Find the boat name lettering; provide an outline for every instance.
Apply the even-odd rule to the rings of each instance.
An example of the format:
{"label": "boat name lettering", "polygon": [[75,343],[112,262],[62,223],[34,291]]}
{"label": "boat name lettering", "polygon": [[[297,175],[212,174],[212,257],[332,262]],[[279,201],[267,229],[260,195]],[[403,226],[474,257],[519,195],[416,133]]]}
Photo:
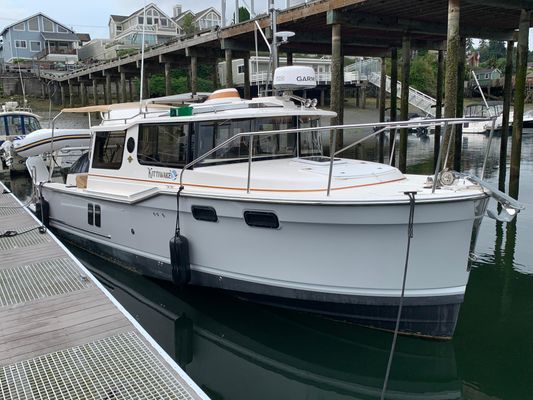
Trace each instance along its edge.
{"label": "boat name lettering", "polygon": [[155,170],[152,168],[148,168],[148,174],[149,178],[153,179],[154,178],[159,178],[170,179],[174,181],[177,179],[177,175],[178,175],[176,170],[164,171]]}

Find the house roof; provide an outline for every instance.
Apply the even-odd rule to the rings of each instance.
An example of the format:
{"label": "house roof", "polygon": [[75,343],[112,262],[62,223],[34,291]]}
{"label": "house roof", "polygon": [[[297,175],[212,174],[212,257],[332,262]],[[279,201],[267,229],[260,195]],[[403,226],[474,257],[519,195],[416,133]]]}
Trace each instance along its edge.
{"label": "house roof", "polygon": [[110,18],[116,22],[121,22],[128,18],[128,16],[116,15],[110,15]]}
{"label": "house roof", "polygon": [[42,13],[43,12],[39,12],[23,19],[17,21],[7,26],[0,32],[0,36],[3,36],[6,31],[12,27],[22,22],[24,22],[34,17],[39,16],[39,15],[44,17],[61,26],[66,29],[70,32],[74,32],[65,25]]}
{"label": "house roof", "polygon": [[211,11],[214,11],[220,18],[220,13],[213,7],[209,7],[205,9],[198,12],[194,15],[194,20],[196,21],[198,20],[206,14]]}
{"label": "house roof", "polygon": [[84,33],[78,33],[77,35],[79,40],[83,42],[87,42],[91,41],[91,39],[90,34]]}
{"label": "house roof", "polygon": [[70,41],[74,41],[76,42],[80,40],[77,34],[73,33],[55,33],[43,32],[41,34],[45,41],[46,40],[51,40]]}
{"label": "house roof", "polygon": [[192,15],[194,21],[195,15],[191,10],[187,10],[183,12],[176,17],[172,18],[173,21],[177,23],[180,21],[188,14]]}
{"label": "house roof", "polygon": [[484,74],[491,73],[495,71],[498,71],[500,73],[502,72],[497,68],[486,68],[484,69],[474,69],[475,72],[479,74]]}

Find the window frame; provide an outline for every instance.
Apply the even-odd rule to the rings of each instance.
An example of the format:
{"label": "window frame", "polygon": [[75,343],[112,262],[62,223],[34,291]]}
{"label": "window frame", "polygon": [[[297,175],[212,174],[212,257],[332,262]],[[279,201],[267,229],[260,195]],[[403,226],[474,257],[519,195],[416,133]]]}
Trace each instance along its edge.
{"label": "window frame", "polygon": [[[172,168],[181,169],[190,161],[191,132],[192,132],[191,124],[188,122],[171,122],[167,123],[147,123],[138,125],[138,131],[136,145],[134,150],[135,156],[139,165],[150,167]],[[157,160],[151,161],[147,161],[143,160],[139,157],[140,153],[140,149],[142,149],[144,145],[144,141],[141,140],[141,135],[143,132],[144,127],[151,127],[149,126],[163,127],[182,126],[183,136],[185,137],[184,152],[185,159],[176,163],[172,162],[158,161]],[[157,151],[160,145],[159,139],[160,131],[158,134]]]}
{"label": "window frame", "polygon": [[[17,24],[13,26],[13,30],[16,31],[26,31],[26,24],[25,22],[27,21],[23,21],[19,23],[17,23]],[[17,26],[20,26],[21,24],[23,28],[22,29],[18,29]]]}
{"label": "window frame", "polygon": [[[37,53],[42,51],[42,43],[39,41],[30,41],[30,46],[29,48],[30,52],[34,52]],[[32,50],[32,44],[35,44],[33,43],[38,43],[39,45],[39,50]]]}
{"label": "window frame", "polygon": [[[26,40],[21,39],[17,39],[13,42],[15,42],[15,48],[20,49],[28,49],[27,42]],[[17,45],[17,41],[20,44],[24,43],[24,46]]]}
{"label": "window frame", "polygon": [[[91,169],[121,170],[123,164],[127,132],[126,130],[122,130],[114,131],[110,130],[108,131],[97,131],[94,133],[94,137],[93,154],[91,160]],[[108,136],[104,143],[104,148],[101,150],[104,154],[107,150],[108,143],[112,133],[113,134],[122,134],[122,142],[119,146],[116,151],[120,151],[120,162],[112,162],[96,161],[97,149],[99,136],[105,135],[106,133]]]}
{"label": "window frame", "polygon": [[[36,16],[35,17],[28,19],[27,23],[28,27],[28,31],[33,32],[39,32],[40,30],[40,25],[39,18],[40,17]],[[35,30],[30,28],[30,21],[33,20],[34,18],[37,22],[37,29]]]}
{"label": "window frame", "polygon": [[[53,21],[45,17],[43,17],[43,19],[42,24],[43,24],[42,28],[43,32],[46,32],[51,33],[55,32],[54,25],[55,25]],[[46,27],[46,22],[49,22],[51,25],[51,30],[47,30]]]}

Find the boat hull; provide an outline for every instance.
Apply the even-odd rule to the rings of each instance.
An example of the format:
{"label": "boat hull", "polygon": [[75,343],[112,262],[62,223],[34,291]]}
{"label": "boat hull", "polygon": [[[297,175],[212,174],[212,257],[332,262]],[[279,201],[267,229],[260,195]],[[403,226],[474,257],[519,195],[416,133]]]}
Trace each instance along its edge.
{"label": "boat hull", "polygon": [[[382,329],[393,329],[400,297],[407,245],[407,224],[409,209],[408,204],[362,205],[317,205],[283,204],[215,199],[184,196],[180,202],[180,218],[182,233],[188,239],[191,265],[191,284],[206,286],[234,292],[243,297],[264,303],[319,313]],[[405,305],[400,329],[404,333],[426,336],[447,338],[453,335],[468,279],[468,258],[473,229],[483,215],[487,200],[482,196],[478,199],[417,205],[405,295]],[[172,267],[170,263],[169,242],[174,233],[176,195],[158,195],[135,205],[97,199],[51,190],[44,186],[44,197],[50,204],[50,224],[69,239],[85,249],[153,277],[172,281]],[[279,220],[278,229],[248,226],[242,215],[250,210],[275,214]],[[214,222],[196,220],[191,213],[192,206],[211,207],[216,210],[218,219]],[[89,204],[99,206],[101,210],[101,227],[87,224],[87,209]]]}

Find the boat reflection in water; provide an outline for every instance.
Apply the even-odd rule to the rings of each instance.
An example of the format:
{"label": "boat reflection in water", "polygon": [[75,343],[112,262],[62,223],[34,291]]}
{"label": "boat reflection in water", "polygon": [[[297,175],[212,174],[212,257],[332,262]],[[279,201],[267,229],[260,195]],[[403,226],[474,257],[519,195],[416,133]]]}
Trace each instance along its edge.
{"label": "boat reflection in water", "polygon": [[[246,302],[213,290],[190,287],[178,294],[172,285],[154,281],[130,272],[77,249],[72,250],[108,288],[111,292],[212,399],[375,399],[380,397],[392,336],[387,333],[328,320],[320,317]],[[462,384],[457,375],[454,348],[452,342],[435,342],[400,336],[388,387],[387,399],[461,399]]]}

